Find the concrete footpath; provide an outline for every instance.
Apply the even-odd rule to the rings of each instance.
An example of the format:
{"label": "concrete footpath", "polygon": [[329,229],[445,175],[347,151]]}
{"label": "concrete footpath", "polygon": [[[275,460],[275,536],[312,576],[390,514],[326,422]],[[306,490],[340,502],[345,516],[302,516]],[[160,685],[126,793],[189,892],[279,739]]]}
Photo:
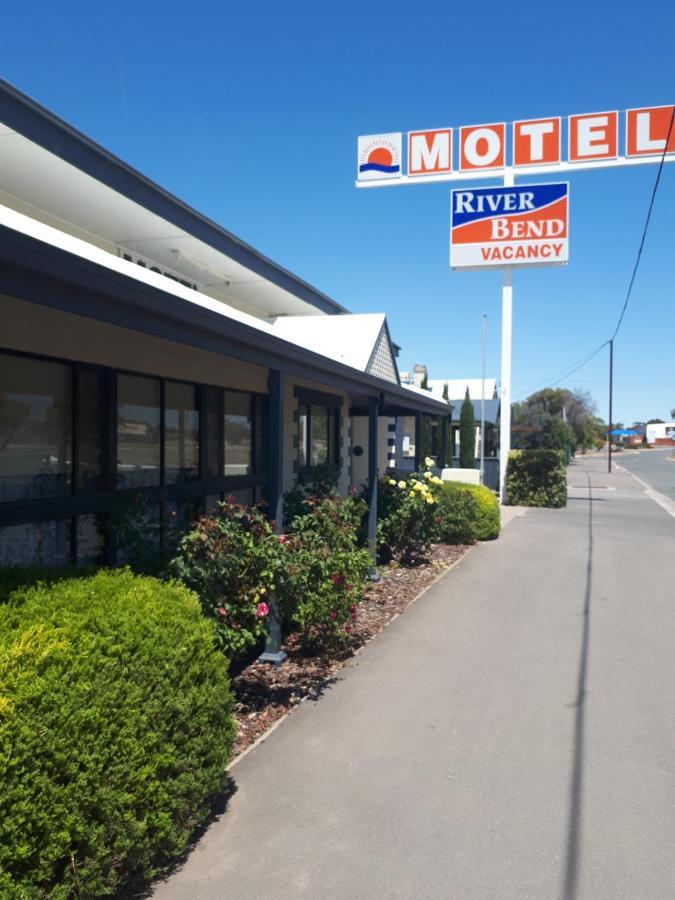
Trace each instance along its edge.
{"label": "concrete footpath", "polygon": [[569,469],[570,500],[565,510],[532,510],[511,520],[498,541],[477,546],[417,603],[372,642],[317,703],[304,703],[264,742],[232,769],[234,793],[224,814],[210,827],[181,869],[154,889],[157,900],[293,898],[393,898],[463,900],[619,900],[673,900],[675,892],[675,520],[647,497],[642,486],[621,471],[607,477],[603,459],[575,461]]}

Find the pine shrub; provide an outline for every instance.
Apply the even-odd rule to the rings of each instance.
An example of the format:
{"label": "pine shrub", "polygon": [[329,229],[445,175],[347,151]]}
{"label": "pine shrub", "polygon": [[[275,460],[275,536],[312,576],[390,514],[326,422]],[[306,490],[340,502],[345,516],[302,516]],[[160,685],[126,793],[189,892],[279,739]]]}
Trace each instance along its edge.
{"label": "pine shrub", "polygon": [[113,895],[132,879],[152,877],[185,849],[189,837],[208,814],[211,802],[226,785],[225,767],[235,738],[226,659],[214,649],[213,626],[202,614],[195,596],[182,585],[136,576],[125,570],[16,590],[0,609],[0,896],[11,898],[89,898]]}

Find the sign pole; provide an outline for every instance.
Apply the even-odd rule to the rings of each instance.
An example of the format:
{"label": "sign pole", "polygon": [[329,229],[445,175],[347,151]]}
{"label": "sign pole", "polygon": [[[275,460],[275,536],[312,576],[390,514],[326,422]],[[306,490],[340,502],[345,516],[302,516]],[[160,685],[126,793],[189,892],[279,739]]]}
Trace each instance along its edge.
{"label": "sign pole", "polygon": [[[512,267],[506,265],[502,270],[502,324],[501,347],[501,386],[499,471],[500,469],[499,490],[500,503],[505,504],[506,498],[506,472],[509,454],[511,447],[511,373],[512,337]],[[513,168],[506,168],[504,175],[504,187],[512,187],[515,181]]]}
{"label": "sign pole", "polygon": [[613,339],[610,339],[609,344],[609,414],[608,437],[608,473],[611,474],[612,470],[612,418],[613,412],[612,408],[613,394]]}

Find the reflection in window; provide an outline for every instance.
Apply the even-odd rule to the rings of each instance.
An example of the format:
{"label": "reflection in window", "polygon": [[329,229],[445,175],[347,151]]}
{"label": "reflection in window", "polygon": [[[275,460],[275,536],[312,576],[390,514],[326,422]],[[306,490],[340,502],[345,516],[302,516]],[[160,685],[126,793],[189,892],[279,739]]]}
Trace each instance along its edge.
{"label": "reflection in window", "polygon": [[23,523],[0,528],[0,565],[24,565],[57,566],[65,565],[70,562],[71,532],[70,520],[65,520]]}
{"label": "reflection in window", "polygon": [[127,375],[118,375],[118,425],[117,430],[118,452],[118,487],[157,486],[160,482],[160,382],[154,379]]}
{"label": "reflection in window", "polygon": [[298,444],[299,452],[298,461],[301,468],[306,467],[310,465],[309,452],[309,407],[305,406],[299,406],[299,431]]}
{"label": "reflection in window", "polygon": [[299,468],[310,467],[327,464],[332,465],[336,463],[336,426],[338,411],[320,405],[301,405],[299,409],[298,458]]}
{"label": "reflection in window", "polygon": [[195,388],[190,385],[171,382],[166,382],[165,390],[165,482],[170,483],[197,478],[199,471],[199,413],[197,409]]}
{"label": "reflection in window", "polygon": [[71,430],[71,369],[65,365],[4,354],[0,358],[0,501],[18,500],[58,496],[69,493],[72,475]]}
{"label": "reflection in window", "polygon": [[322,465],[328,463],[329,459],[329,413],[326,408],[317,406],[312,406],[311,411],[311,465]]}
{"label": "reflection in window", "polygon": [[105,386],[103,373],[99,370],[80,367],[77,374],[77,445],[78,449],[76,487],[77,492],[96,490],[104,488],[105,409]]}
{"label": "reflection in window", "polygon": [[246,475],[251,473],[252,467],[252,438],[251,395],[225,391],[225,418],[224,439],[225,453],[224,457],[225,465],[224,475],[229,476]]}
{"label": "reflection in window", "polygon": [[210,387],[205,390],[206,426],[206,463],[207,475],[216,477],[222,475],[223,427],[222,389]]}
{"label": "reflection in window", "polygon": [[76,526],[77,566],[93,566],[99,564],[102,558],[104,542],[104,527],[102,517],[97,515],[83,515],[77,517]]}

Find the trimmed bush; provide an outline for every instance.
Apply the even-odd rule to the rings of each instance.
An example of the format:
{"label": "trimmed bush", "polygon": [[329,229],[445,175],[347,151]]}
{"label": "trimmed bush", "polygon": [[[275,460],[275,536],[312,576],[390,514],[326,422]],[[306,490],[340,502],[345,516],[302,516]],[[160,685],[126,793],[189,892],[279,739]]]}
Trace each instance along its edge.
{"label": "trimmed bush", "polygon": [[542,450],[513,450],[509,455],[506,477],[506,505],[561,508],[566,505],[567,495],[566,473],[562,451],[540,449]]}
{"label": "trimmed bush", "polygon": [[136,576],[126,570],[17,590],[0,609],[0,893],[5,897],[89,898],[113,895],[133,878],[150,878],[183,852],[191,834],[208,814],[211,801],[226,785],[225,767],[235,738],[226,659],[214,649],[213,626],[203,616],[196,598],[182,585]]}
{"label": "trimmed bush", "polygon": [[227,501],[218,504],[215,512],[200,518],[192,531],[181,538],[175,558],[169,563],[169,572],[195,591],[199,597],[204,613],[215,622],[217,646],[231,659],[243,656],[251,647],[263,640],[268,628],[269,594],[275,590],[275,580],[282,564],[278,536],[260,508],[244,506]]}
{"label": "trimmed bush", "polygon": [[478,502],[476,498],[470,491],[457,489],[450,483],[444,483],[437,493],[437,505],[435,509],[435,516],[434,541],[449,544],[471,544],[475,542],[478,516]]}
{"label": "trimmed bush", "polygon": [[285,621],[301,631],[306,642],[316,644],[341,638],[351,630],[351,621],[356,615],[356,608],[363,596],[363,583],[372,563],[368,551],[358,546],[358,536],[361,523],[366,511],[366,505],[361,499],[333,497],[307,498],[304,502],[306,513],[294,519],[292,532],[279,538],[283,559],[278,579],[278,597]]}
{"label": "trimmed bush", "polygon": [[33,586],[39,583],[52,584],[65,579],[89,577],[96,571],[91,567],[77,568],[73,566],[48,567],[36,566],[8,565],[0,567],[0,604],[6,602],[12,593],[18,589]]}
{"label": "trimmed bush", "polygon": [[443,491],[468,494],[476,501],[476,507],[474,529],[474,539],[480,541],[492,540],[499,536],[501,521],[498,501],[494,493],[487,486],[455,482],[443,482]]}

